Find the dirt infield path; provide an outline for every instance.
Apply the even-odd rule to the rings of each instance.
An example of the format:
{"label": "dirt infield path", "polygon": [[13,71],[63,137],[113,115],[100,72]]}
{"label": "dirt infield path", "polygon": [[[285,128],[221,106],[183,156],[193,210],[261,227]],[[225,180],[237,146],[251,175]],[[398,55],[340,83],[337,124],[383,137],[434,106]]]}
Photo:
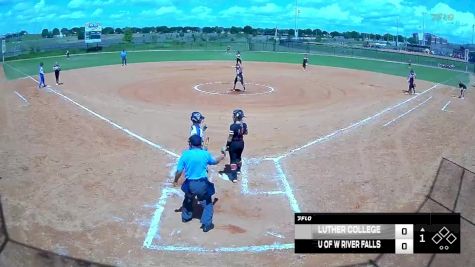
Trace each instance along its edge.
{"label": "dirt infield path", "polygon": [[[474,107],[475,98],[470,89],[464,101],[454,98],[456,89],[421,81],[417,83],[419,92],[427,91],[413,99],[401,92],[407,85],[405,79],[386,75],[335,68],[313,67],[305,72],[291,64],[244,63],[245,79],[250,82],[247,95],[227,94],[235,73],[229,62],[173,62],[169,63],[150,63],[92,68],[62,72],[63,85],[53,87],[57,94],[38,88],[30,79],[2,82],[0,106],[0,165],[0,185],[8,227],[12,237],[28,244],[67,255],[120,266],[168,266],[173,265],[214,266],[335,266],[366,261],[375,255],[328,255],[308,256],[294,255],[292,249],[255,253],[249,249],[239,253],[209,253],[192,251],[168,252],[142,247],[154,222],[154,217],[176,159],[173,155],[186,148],[190,112],[198,110],[205,114],[211,140],[210,151],[216,152],[225,142],[233,108],[245,109],[250,130],[245,149],[248,185],[256,194],[244,193],[242,182],[236,185],[219,178],[216,173],[222,166],[209,170],[216,184],[218,201],[215,207],[216,229],[206,234],[200,232],[198,221],[183,225],[174,210],[180,206],[181,196],[173,193],[166,199],[157,232],[152,241],[154,246],[191,247],[209,249],[293,243],[293,209],[288,197],[280,192],[284,175],[302,211],[319,212],[414,211],[427,190],[441,156],[448,157],[471,169],[475,169]],[[159,146],[162,150],[131,137],[124,129],[135,133]],[[272,162],[263,158],[281,156],[282,175]],[[251,95],[268,90],[263,84],[275,90],[267,94]],[[193,89],[199,84],[202,91],[217,93],[212,95]],[[258,194],[263,192],[278,192],[274,195]],[[47,75],[47,82],[53,80],[52,75]],[[450,100],[446,110],[440,110]],[[114,122],[124,128],[113,127]]]}

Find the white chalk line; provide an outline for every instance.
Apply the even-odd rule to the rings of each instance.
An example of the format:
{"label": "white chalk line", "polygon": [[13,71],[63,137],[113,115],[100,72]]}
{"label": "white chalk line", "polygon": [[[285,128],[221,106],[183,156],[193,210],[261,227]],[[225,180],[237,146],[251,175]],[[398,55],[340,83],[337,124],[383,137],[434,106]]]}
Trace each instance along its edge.
{"label": "white chalk line", "polygon": [[195,90],[202,93],[212,95],[232,95],[245,96],[249,96],[260,95],[269,94],[275,91],[275,89],[269,85],[265,85],[251,82],[247,82],[246,85],[254,85],[264,87],[268,89],[269,90],[265,92],[253,93],[244,93],[236,94],[226,93],[214,92],[206,91],[202,89],[199,88],[204,85],[219,84],[227,84],[229,83],[217,81],[219,82],[211,82],[194,85],[193,88]]}
{"label": "white chalk line", "polygon": [[423,105],[427,102],[433,97],[431,96],[424,101],[420,103],[416,106],[407,111],[393,119],[389,121],[385,124],[384,123],[383,127],[387,127],[388,126],[396,121],[401,118],[418,108]]}
{"label": "white chalk line", "polygon": [[285,153],[271,157],[264,158],[264,160],[279,160],[287,157],[297,152],[313,145],[327,141],[341,134],[375,119],[388,112],[399,107],[404,104],[409,102],[434,89],[441,84],[437,83],[419,94],[392,106],[386,108],[370,116],[353,123],[346,127],[338,129],[331,133],[324,136],[318,138],[306,144],[296,148],[292,149]]}
{"label": "white chalk line", "polygon": [[[145,138],[126,128],[97,113],[88,108],[56,90],[52,87],[48,87],[49,91],[55,94],[72,103],[78,107],[88,112],[94,116],[106,122],[116,128],[124,132],[130,136],[151,146],[173,157],[178,158],[179,155]],[[31,76],[26,74],[19,70],[7,64],[7,65],[25,75],[34,81],[39,82]]]}
{"label": "white chalk line", "polygon": [[447,106],[451,103],[450,99],[442,108],[441,110],[444,111],[446,111]]}
{"label": "white chalk line", "polygon": [[13,92],[21,99],[21,100],[27,104],[29,104],[28,100],[19,93],[16,91]]}

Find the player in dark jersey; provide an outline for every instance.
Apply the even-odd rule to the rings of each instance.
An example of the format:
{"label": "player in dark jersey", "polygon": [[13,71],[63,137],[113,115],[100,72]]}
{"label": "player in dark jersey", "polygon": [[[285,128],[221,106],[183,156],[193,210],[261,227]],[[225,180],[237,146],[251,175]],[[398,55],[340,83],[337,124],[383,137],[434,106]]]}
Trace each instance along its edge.
{"label": "player in dark jersey", "polygon": [[246,90],[244,81],[243,76],[242,65],[240,63],[236,63],[235,70],[236,68],[236,74],[234,82],[233,91],[236,91],[236,84],[238,81],[242,84],[243,88],[243,92],[244,91]]}
{"label": "player in dark jersey", "polygon": [[240,56],[240,51],[237,51],[236,56],[236,64],[242,64],[241,55]]}
{"label": "player in dark jersey", "polygon": [[242,160],[241,156],[244,149],[244,138],[243,136],[248,134],[247,124],[243,122],[244,114],[242,110],[238,109],[233,111],[233,124],[230,125],[230,129],[228,138],[226,148],[229,152],[230,158],[230,178],[234,184],[237,182],[237,175],[240,174],[242,164]]}
{"label": "player in dark jersey", "polygon": [[460,81],[459,84],[460,94],[459,98],[464,99],[464,95],[465,91],[467,88],[465,84]]}
{"label": "player in dark jersey", "polygon": [[308,54],[304,54],[306,55],[304,56],[302,66],[304,70],[305,71],[308,64]]}
{"label": "player in dark jersey", "polygon": [[416,93],[415,90],[416,85],[415,82],[416,75],[414,71],[411,69],[410,73],[407,80],[409,85],[408,92],[410,94],[414,94]]}

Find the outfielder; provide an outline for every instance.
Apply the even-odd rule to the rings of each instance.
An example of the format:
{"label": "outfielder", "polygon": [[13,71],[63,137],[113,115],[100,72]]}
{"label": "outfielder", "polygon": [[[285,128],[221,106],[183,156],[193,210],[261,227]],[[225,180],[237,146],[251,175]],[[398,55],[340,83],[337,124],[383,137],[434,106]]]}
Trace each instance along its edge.
{"label": "outfielder", "polygon": [[460,93],[459,98],[464,99],[464,94],[467,88],[465,84],[460,81],[459,84]]}
{"label": "outfielder", "polygon": [[233,124],[230,125],[229,136],[226,144],[226,148],[229,152],[230,158],[230,163],[231,181],[236,184],[237,180],[237,175],[240,174],[242,164],[242,160],[241,156],[244,149],[244,140],[243,136],[248,134],[247,124],[243,122],[244,114],[242,110],[238,109],[233,111]]}
{"label": "outfielder", "polygon": [[241,55],[240,56],[240,51],[237,51],[236,56],[236,65],[237,63],[242,64]]}
{"label": "outfielder", "polygon": [[[238,81],[242,84],[243,88],[243,92],[244,91],[246,90],[244,81],[243,76],[243,72],[242,65],[238,62],[237,62],[235,67],[236,73],[235,79],[234,81],[234,85],[232,90],[235,91],[236,91],[236,84]],[[237,91],[239,91],[238,89]]]}

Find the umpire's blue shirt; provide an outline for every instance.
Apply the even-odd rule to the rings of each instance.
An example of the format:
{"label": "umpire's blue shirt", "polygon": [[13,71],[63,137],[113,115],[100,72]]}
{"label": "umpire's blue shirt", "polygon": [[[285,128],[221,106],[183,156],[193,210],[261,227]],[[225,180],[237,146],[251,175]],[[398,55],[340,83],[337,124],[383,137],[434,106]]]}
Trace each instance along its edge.
{"label": "umpire's blue shirt", "polygon": [[185,170],[185,178],[189,180],[196,180],[202,178],[207,178],[207,165],[215,165],[218,163],[209,152],[200,148],[192,148],[185,151],[181,156],[178,162],[177,169],[178,172]]}

